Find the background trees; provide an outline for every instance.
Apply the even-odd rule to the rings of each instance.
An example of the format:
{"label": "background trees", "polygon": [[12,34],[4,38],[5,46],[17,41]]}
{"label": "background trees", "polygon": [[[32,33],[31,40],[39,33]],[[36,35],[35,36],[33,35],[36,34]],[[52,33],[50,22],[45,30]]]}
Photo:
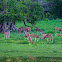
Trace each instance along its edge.
{"label": "background trees", "polygon": [[6,30],[6,28],[12,30],[18,30],[15,25],[16,21],[23,21],[25,25],[26,26],[27,26],[25,22],[26,21],[27,21],[33,25],[33,23],[36,23],[34,22],[42,19],[43,20],[51,19],[62,18],[62,13],[61,15],[62,11],[60,10],[62,10],[61,6],[62,7],[61,3],[62,5],[62,1],[60,0],[56,1],[58,0],[51,0],[53,1],[49,0],[45,1],[47,0],[42,1],[44,0],[0,0],[0,32],[2,32]]}

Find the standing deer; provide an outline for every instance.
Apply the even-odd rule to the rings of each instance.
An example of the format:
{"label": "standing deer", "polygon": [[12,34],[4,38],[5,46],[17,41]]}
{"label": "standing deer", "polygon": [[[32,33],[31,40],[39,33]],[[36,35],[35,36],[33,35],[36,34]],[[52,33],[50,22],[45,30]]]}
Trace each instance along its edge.
{"label": "standing deer", "polygon": [[55,36],[59,36],[60,38],[60,34],[56,33]]}
{"label": "standing deer", "polygon": [[29,35],[27,38],[28,42],[29,40],[29,46],[31,41],[32,45],[33,43],[31,39]]}
{"label": "standing deer", "polygon": [[30,36],[29,37],[29,33],[25,33],[25,39],[26,37],[29,42],[29,46],[31,41],[32,45],[33,43]]}
{"label": "standing deer", "polygon": [[[37,37],[38,38],[41,39],[41,37],[40,37],[36,34],[30,34],[31,40],[33,39],[31,38],[35,38],[35,42]],[[37,39],[37,41],[38,41],[38,40]]]}
{"label": "standing deer", "polygon": [[10,37],[10,31],[6,31],[5,33],[4,31],[4,39],[5,37],[8,38]]}
{"label": "standing deer", "polygon": [[49,37],[51,42],[51,38],[53,42],[53,39],[52,34],[48,33],[50,34],[46,34],[48,35],[44,36],[44,39],[47,38],[47,42]]}
{"label": "standing deer", "polygon": [[[35,38],[35,42],[37,37],[38,38],[40,39],[42,38],[37,35],[38,34],[33,34],[25,33],[25,38],[29,36],[30,36],[31,40],[33,39],[31,38]],[[38,40],[37,39],[37,41],[38,41]]]}
{"label": "standing deer", "polygon": [[57,27],[55,29],[56,31],[60,31],[60,34],[62,32],[61,28]]}

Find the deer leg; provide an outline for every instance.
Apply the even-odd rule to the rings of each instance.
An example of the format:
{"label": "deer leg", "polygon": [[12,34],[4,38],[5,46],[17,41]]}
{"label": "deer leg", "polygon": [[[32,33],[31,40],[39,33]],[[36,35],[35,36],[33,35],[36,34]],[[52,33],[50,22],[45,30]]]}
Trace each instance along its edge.
{"label": "deer leg", "polygon": [[36,42],[36,37],[35,40]]}
{"label": "deer leg", "polygon": [[30,37],[30,38],[32,42],[32,37]]}
{"label": "deer leg", "polygon": [[50,40],[51,42],[51,37]]}
{"label": "deer leg", "polygon": [[53,42],[53,37],[52,40]]}
{"label": "deer leg", "polygon": [[29,46],[30,44],[30,39],[29,41]]}
{"label": "deer leg", "polygon": [[10,34],[9,33],[8,38],[10,38]]}
{"label": "deer leg", "polygon": [[7,35],[7,38],[9,38],[9,35]]}
{"label": "deer leg", "polygon": [[29,45],[30,45],[31,39],[29,36],[27,39],[29,41]]}
{"label": "deer leg", "polygon": [[47,40],[48,42],[48,37]]}

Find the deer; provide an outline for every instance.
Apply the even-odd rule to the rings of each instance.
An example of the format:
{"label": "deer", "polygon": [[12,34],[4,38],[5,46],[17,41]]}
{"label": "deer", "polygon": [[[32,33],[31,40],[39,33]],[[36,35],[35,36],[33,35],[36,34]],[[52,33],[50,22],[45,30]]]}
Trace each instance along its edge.
{"label": "deer", "polygon": [[55,36],[59,36],[60,38],[60,34],[56,33]]}
{"label": "deer", "polygon": [[26,37],[29,42],[29,46],[31,41],[32,45],[33,43],[30,36],[29,37],[29,33],[25,33],[24,37],[25,35],[25,39]]}
{"label": "deer", "polygon": [[46,36],[48,34],[41,34],[42,36]]}
{"label": "deer", "polygon": [[26,28],[25,27],[21,27],[19,28],[19,32],[20,34],[22,30],[24,34],[26,30]]}
{"label": "deer", "polygon": [[31,41],[32,45],[33,43],[33,42],[30,37],[29,35],[27,38],[28,42],[29,40],[29,46]]}
{"label": "deer", "polygon": [[[38,38],[41,39],[41,37],[40,37],[36,34],[30,34],[31,40],[33,39],[31,38],[35,38],[35,42],[37,37]],[[37,41],[38,41],[38,40],[37,39]]]}
{"label": "deer", "polygon": [[6,31],[5,33],[4,31],[4,38],[7,37],[5,38],[10,38],[10,31]]}
{"label": "deer", "polygon": [[51,42],[51,38],[53,42],[53,39],[52,34],[48,33],[50,34],[46,34],[48,35],[44,36],[44,39],[47,38],[47,42],[49,37]]}
{"label": "deer", "polygon": [[42,35],[43,31],[42,31],[38,28],[34,29],[37,31],[37,35],[39,31]]}
{"label": "deer", "polygon": [[56,31],[60,31],[60,34],[62,32],[61,28],[57,27],[55,29]]}
{"label": "deer", "polygon": [[46,36],[48,34],[41,34],[42,37]]}
{"label": "deer", "polygon": [[27,27],[26,29],[26,33],[28,29],[28,32],[31,32],[31,27]]}
{"label": "deer", "polygon": [[[25,33],[25,37],[31,36],[30,37],[32,41],[32,38],[35,38],[35,42],[37,37],[38,38],[40,39],[42,38],[37,35],[38,34],[33,34]],[[37,39],[37,41],[38,41],[38,40]]]}

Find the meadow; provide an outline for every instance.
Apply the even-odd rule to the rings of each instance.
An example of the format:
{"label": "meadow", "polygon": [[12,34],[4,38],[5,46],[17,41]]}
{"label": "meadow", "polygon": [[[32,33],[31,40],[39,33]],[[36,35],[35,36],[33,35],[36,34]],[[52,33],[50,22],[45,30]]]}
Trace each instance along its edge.
{"label": "meadow", "polygon": [[[32,61],[34,62],[35,61],[39,62],[44,61],[44,62],[47,61],[45,62],[52,61],[62,61],[62,34],[61,32],[61,35],[59,31],[56,32],[59,33],[61,36],[61,37],[56,36],[55,38],[55,36],[56,30],[55,32],[55,27],[60,27],[62,30],[62,21],[61,23],[62,19],[58,19],[58,20],[43,21],[41,20],[36,22],[35,25],[36,27],[40,28],[43,32],[44,33],[51,33],[53,36],[53,42],[49,40],[47,41],[45,38],[44,40],[40,33],[38,33],[38,35],[42,38],[39,40],[38,38],[38,41],[34,41],[36,39],[33,38],[33,44],[29,45],[29,41],[28,43],[27,38],[25,41],[24,34],[23,33],[19,34],[17,31],[13,32],[15,31],[11,31],[10,36],[12,36],[12,38],[7,38],[9,39],[5,38],[4,39],[4,34],[0,33],[0,61],[3,62],[3,58],[4,60],[4,62],[6,61],[9,62],[19,62],[23,61],[26,62],[24,61],[29,62],[29,59],[26,58],[31,57],[33,57]],[[16,22],[16,26],[19,28],[20,27],[25,27],[23,23],[24,22]],[[34,28],[31,28],[31,33],[33,33],[37,34],[37,32],[36,32]],[[29,22],[26,22],[27,24],[28,25],[32,27],[32,25],[30,24],[27,23]],[[21,58],[23,59],[20,59]]]}

